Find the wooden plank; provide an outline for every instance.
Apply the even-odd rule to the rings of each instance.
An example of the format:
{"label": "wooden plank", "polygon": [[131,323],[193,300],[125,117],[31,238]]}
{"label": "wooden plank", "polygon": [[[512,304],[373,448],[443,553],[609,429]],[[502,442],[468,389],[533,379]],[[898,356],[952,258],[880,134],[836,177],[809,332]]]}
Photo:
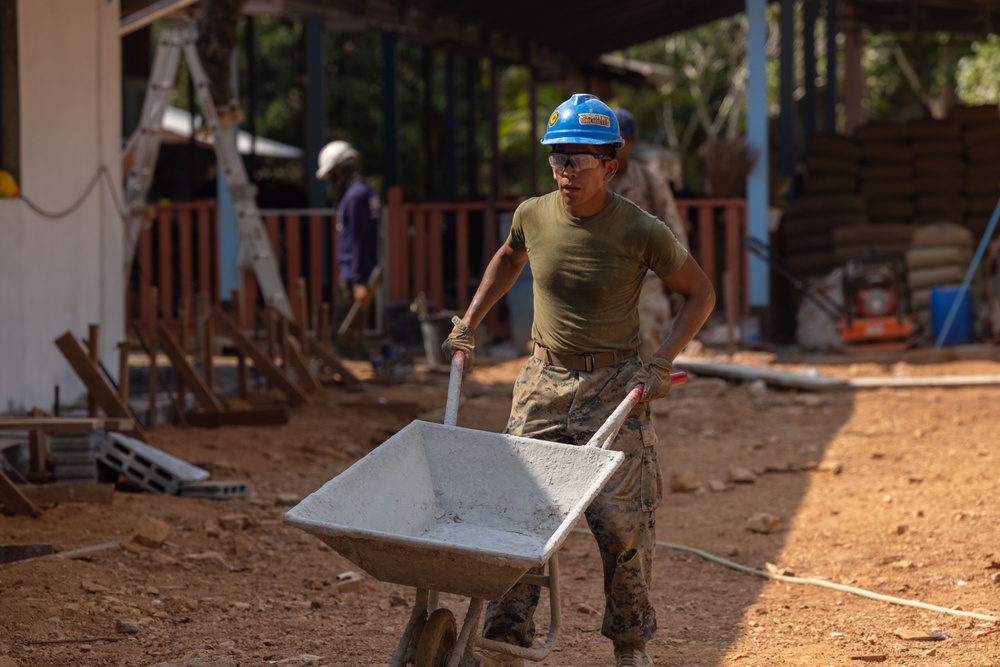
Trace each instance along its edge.
{"label": "wooden plank", "polygon": [[[323,219],[318,215],[311,215],[308,220],[309,228],[309,275],[308,286],[311,311],[318,309],[321,301],[323,286]],[[318,329],[317,323],[313,321],[312,328]]]}
{"label": "wooden plank", "polygon": [[223,426],[279,426],[287,424],[290,419],[290,413],[287,407],[278,406],[274,407],[263,406],[242,410],[230,410],[223,412],[191,412],[187,415],[190,426],[198,428],[215,428]]}
{"label": "wooden plank", "polygon": [[146,433],[134,418],[127,405],[110,385],[106,381],[97,365],[90,360],[86,351],[72,333],[68,331],[54,341],[57,346],[86,387],[94,396],[99,406],[107,416],[132,420],[132,428],[140,440],[148,442]]}
{"label": "wooden plank", "polygon": [[24,495],[34,503],[43,506],[50,506],[72,502],[108,505],[112,504],[115,485],[110,483],[72,484],[68,483],[53,483],[49,484],[33,484],[20,487]]}
{"label": "wooden plank", "polygon": [[2,501],[7,512],[16,515],[26,515],[39,516],[41,512],[21,491],[19,487],[12,482],[2,470],[0,470],[0,501]]}
{"label": "wooden plank", "polygon": [[222,310],[217,307],[213,310],[213,320],[219,327],[222,333],[230,338],[232,342],[243,354],[252,359],[258,370],[267,378],[271,385],[278,389],[294,404],[308,403],[309,399],[281,369],[248,338],[244,335],[237,324]]}
{"label": "wooden plank", "polygon": [[180,378],[195,397],[202,409],[220,411],[225,409],[222,403],[195,370],[178,342],[162,322],[159,329],[159,341],[160,345],[173,365]]}
{"label": "wooden plank", "polygon": [[309,393],[318,391],[323,387],[313,371],[309,368],[309,364],[301,349],[299,342],[290,335],[286,335],[286,348],[288,356],[287,359],[291,364],[295,371],[298,377],[298,386],[305,392]]}
{"label": "wooden plank", "polygon": [[100,429],[118,431],[131,431],[133,424],[131,418],[74,418],[52,417],[0,417],[0,430],[13,431],[91,431]]}

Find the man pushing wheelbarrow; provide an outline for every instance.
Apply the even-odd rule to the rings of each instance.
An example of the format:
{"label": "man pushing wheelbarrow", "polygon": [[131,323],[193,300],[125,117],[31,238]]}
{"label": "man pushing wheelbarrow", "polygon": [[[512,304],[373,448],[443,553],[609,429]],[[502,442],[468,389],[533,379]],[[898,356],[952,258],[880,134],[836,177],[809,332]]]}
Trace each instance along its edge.
{"label": "man pushing wheelbarrow", "polygon": [[[653,665],[645,648],[657,629],[650,593],[655,535],[655,511],[662,498],[662,477],[655,450],[656,436],[651,423],[649,402],[669,394],[674,359],[702,326],[714,307],[715,295],[709,279],[663,222],[607,188],[617,170],[616,151],[623,144],[615,114],[594,95],[575,94],[552,111],[542,143],[550,147],[549,161],[558,190],[523,202],[515,212],[509,237],[492,258],[466,314],[453,319],[454,328],[442,347],[448,359],[458,350],[466,354],[465,368],[472,368],[476,328],[531,260],[534,292],[533,352],[515,383],[511,414],[505,432],[514,436],[575,445],[584,445],[609,417],[629,390],[642,385],[641,397],[622,424],[612,448],[624,453],[624,460],[586,509],[585,516],[599,547],[603,563],[605,601],[602,634],[612,640],[617,667]],[[518,582],[502,598],[487,604],[483,638],[474,653],[485,667],[522,666],[535,635],[533,616],[541,591],[533,582]],[[653,270],[671,291],[685,298],[670,334],[645,365],[640,361],[638,300],[646,270]]]}

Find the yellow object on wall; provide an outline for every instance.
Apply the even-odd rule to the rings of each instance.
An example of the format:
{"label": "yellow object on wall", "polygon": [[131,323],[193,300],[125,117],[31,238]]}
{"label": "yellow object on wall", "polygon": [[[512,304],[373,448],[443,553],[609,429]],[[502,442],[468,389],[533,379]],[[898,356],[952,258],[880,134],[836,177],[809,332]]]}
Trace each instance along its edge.
{"label": "yellow object on wall", "polygon": [[0,197],[9,198],[14,198],[19,197],[19,188],[13,176],[8,171],[0,169]]}

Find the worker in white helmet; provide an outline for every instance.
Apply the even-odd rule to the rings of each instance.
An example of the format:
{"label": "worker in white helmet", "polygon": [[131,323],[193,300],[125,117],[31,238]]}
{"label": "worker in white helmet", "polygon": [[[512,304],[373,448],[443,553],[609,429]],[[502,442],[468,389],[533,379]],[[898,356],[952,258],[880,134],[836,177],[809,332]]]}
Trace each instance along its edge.
{"label": "worker in white helmet", "polygon": [[380,200],[374,190],[364,179],[359,169],[359,154],[347,141],[337,140],[325,145],[320,152],[316,177],[331,183],[339,200],[338,206],[336,258],[339,284],[335,312],[336,321],[342,322],[355,302],[362,306],[347,331],[340,337],[339,344],[342,354],[348,358],[366,360],[369,356],[363,342],[363,332],[367,317],[367,309],[374,297],[368,286],[369,279],[379,260],[379,225],[381,214]]}

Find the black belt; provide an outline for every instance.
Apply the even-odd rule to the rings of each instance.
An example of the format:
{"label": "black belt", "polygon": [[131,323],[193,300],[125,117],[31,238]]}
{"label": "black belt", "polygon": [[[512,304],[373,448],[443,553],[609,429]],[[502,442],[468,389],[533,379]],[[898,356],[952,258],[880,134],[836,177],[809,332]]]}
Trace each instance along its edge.
{"label": "black belt", "polygon": [[535,343],[533,347],[532,355],[548,365],[564,368],[568,370],[583,371],[589,372],[601,368],[617,366],[637,354],[638,348],[590,353],[574,354],[557,354]]}

